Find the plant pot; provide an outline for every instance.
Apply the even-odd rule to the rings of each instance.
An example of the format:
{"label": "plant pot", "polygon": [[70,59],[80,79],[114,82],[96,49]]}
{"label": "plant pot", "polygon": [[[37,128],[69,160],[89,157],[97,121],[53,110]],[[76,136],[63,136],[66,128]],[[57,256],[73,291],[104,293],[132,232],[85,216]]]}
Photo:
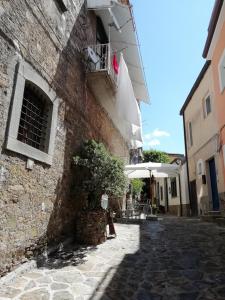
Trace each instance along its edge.
{"label": "plant pot", "polygon": [[79,243],[89,245],[97,245],[102,243],[106,241],[106,226],[107,224],[106,211],[102,209],[96,209],[98,210],[82,211],[80,212],[77,221],[77,239]]}

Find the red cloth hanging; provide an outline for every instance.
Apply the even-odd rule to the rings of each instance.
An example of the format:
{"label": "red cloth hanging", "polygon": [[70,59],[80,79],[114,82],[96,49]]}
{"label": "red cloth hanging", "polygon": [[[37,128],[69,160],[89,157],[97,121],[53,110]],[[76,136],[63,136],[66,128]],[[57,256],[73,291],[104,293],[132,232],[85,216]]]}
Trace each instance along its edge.
{"label": "red cloth hanging", "polygon": [[119,70],[119,66],[117,60],[116,54],[114,52],[113,59],[113,63],[112,61],[113,67],[113,68],[116,74],[118,74]]}

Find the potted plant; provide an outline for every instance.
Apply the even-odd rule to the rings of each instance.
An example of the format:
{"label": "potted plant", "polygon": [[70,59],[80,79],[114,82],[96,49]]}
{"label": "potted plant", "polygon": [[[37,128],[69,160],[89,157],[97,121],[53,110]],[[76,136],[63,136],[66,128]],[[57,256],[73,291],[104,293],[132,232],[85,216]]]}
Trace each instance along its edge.
{"label": "potted plant", "polygon": [[80,212],[77,224],[77,236],[79,241],[86,244],[98,244],[105,241],[106,224],[106,211],[101,206],[101,199],[103,194],[107,194],[109,198],[112,197],[119,197],[123,196],[126,186],[126,178],[124,174],[124,165],[121,160],[111,155],[107,150],[104,145],[93,140],[90,140],[85,142],[80,151],[79,155],[73,158],[74,165],[80,170],[83,177],[80,185],[76,188],[85,195],[85,199],[83,203],[83,208]]}

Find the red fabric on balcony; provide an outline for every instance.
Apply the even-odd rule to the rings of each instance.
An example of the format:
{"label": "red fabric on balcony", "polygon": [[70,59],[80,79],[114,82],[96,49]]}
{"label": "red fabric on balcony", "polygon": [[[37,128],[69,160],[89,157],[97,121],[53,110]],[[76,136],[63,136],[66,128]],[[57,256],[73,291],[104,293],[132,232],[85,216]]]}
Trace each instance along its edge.
{"label": "red fabric on balcony", "polygon": [[119,66],[117,60],[116,54],[114,52],[113,58],[113,62],[112,63],[115,73],[118,74],[119,70]]}

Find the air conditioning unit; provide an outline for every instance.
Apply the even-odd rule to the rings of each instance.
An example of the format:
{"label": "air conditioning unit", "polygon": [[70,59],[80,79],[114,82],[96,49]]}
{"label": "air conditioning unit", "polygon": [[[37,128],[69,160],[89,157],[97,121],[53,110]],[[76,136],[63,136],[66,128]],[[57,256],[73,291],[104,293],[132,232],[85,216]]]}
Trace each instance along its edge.
{"label": "air conditioning unit", "polygon": [[91,47],[87,47],[86,49],[86,53],[87,59],[95,64],[97,64],[99,61],[99,57]]}

